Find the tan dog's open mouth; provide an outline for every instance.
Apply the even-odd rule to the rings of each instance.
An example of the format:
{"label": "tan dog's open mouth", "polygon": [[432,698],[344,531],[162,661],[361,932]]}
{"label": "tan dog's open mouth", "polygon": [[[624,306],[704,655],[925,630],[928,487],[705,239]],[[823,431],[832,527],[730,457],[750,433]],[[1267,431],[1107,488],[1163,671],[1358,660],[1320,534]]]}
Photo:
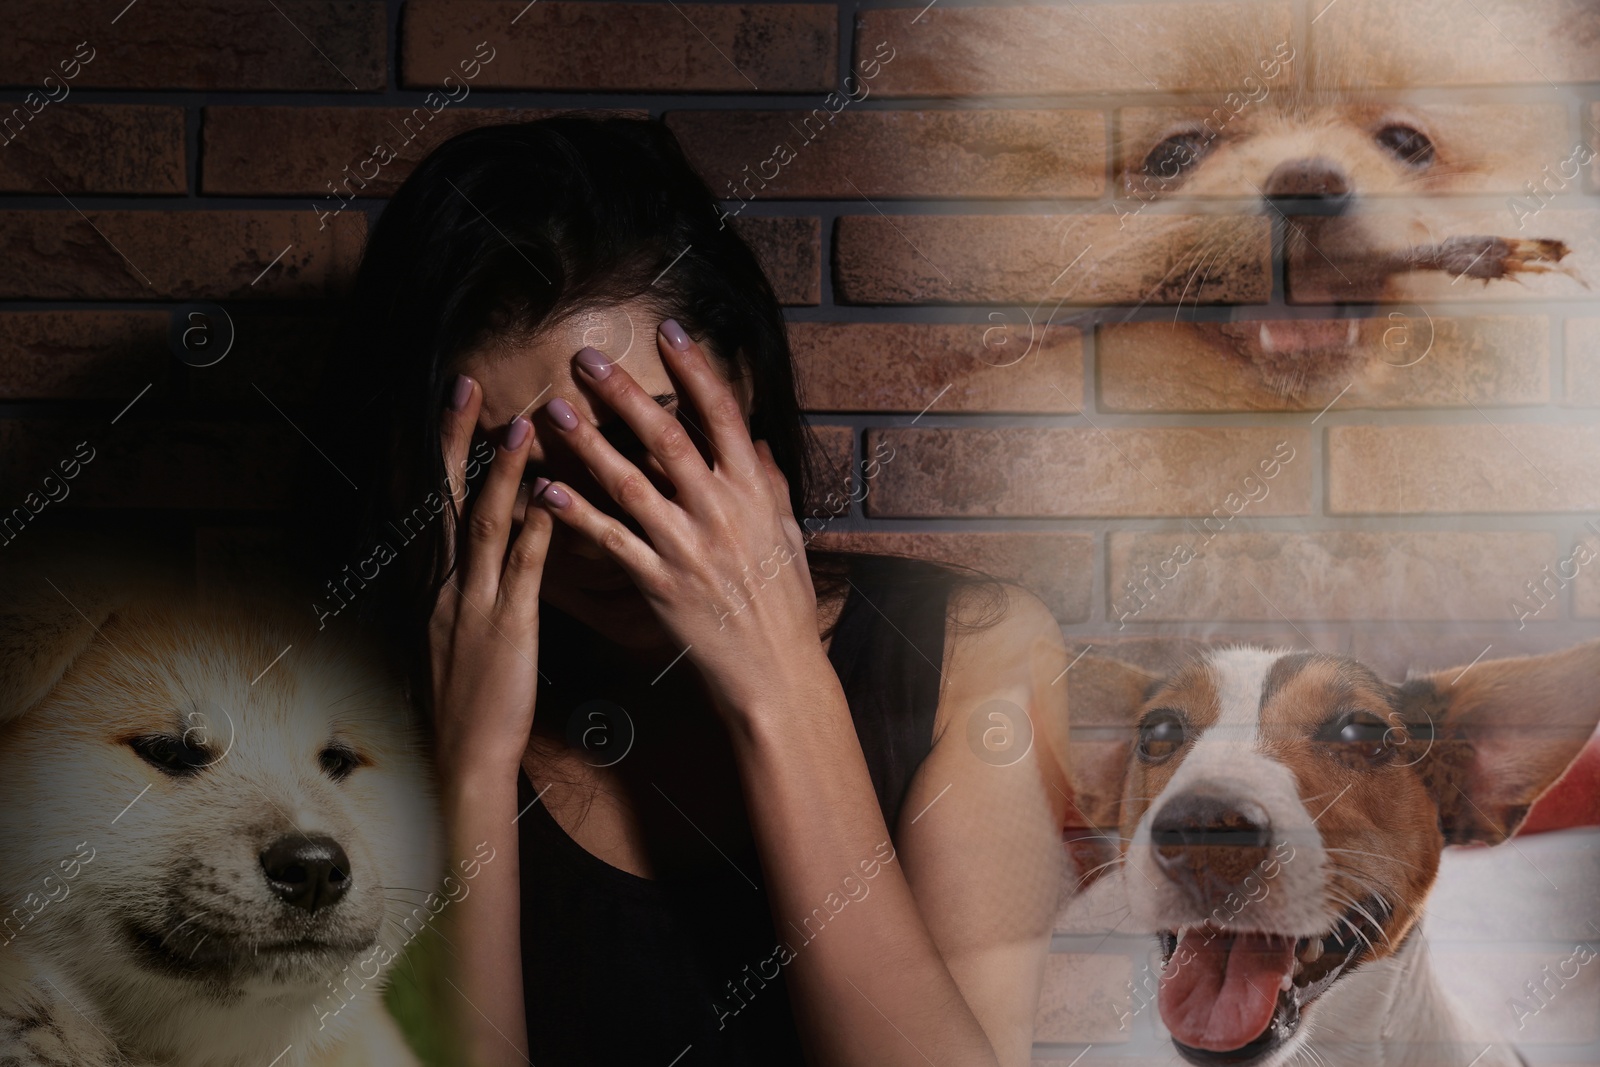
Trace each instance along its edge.
{"label": "tan dog's open mouth", "polygon": [[1373,938],[1382,938],[1388,910],[1373,897],[1343,913],[1330,932],[1317,938],[1263,933],[1219,933],[1205,924],[1160,934],[1163,967],[1158,1009],[1179,1053],[1189,1062],[1202,1065],[1245,1065],[1263,1061],[1296,1033],[1303,1010],[1370,954]]}
{"label": "tan dog's open mouth", "polygon": [[1338,379],[1347,379],[1356,360],[1379,354],[1383,331],[1393,324],[1355,313],[1358,309],[1286,308],[1286,317],[1266,319],[1253,317],[1226,322],[1188,324],[1187,328],[1211,345],[1248,365],[1260,375],[1261,381],[1279,395],[1297,396]]}
{"label": "tan dog's open mouth", "polygon": [[[1377,361],[1403,366],[1414,358],[1410,349],[1399,351],[1390,346],[1396,315],[1375,314],[1360,305],[1380,306],[1393,300],[1387,291],[1393,279],[1433,272],[1483,283],[1506,279],[1516,280],[1547,273],[1561,273],[1587,285],[1574,269],[1564,263],[1572,251],[1564,241],[1546,238],[1512,238],[1489,235],[1466,235],[1394,249],[1377,249],[1367,231],[1346,219],[1329,219],[1306,230],[1297,226],[1290,231],[1288,255],[1297,303],[1276,311],[1281,317],[1251,317],[1216,323],[1193,323],[1188,327],[1213,345],[1256,368],[1263,382],[1281,396],[1298,396],[1313,388],[1343,384]],[[1334,302],[1341,307],[1310,305]]]}

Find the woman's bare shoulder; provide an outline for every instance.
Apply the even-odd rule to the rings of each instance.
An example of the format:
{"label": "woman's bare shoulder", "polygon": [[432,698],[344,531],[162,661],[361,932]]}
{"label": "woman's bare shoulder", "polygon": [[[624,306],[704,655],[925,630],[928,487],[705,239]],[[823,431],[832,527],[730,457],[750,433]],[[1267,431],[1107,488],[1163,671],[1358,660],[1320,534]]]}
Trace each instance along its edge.
{"label": "woman's bare shoulder", "polygon": [[1059,773],[1064,773],[1069,729],[1066,674],[1073,656],[1051,611],[1034,593],[1017,584],[995,582],[986,587],[956,590],[952,596],[947,625],[943,690],[935,722],[935,737],[943,737],[953,729],[965,734],[970,717],[986,707],[1008,705],[1024,712],[1032,725],[1040,756]]}
{"label": "woman's bare shoulder", "polygon": [[947,612],[946,671],[983,670],[986,674],[1003,664],[1033,663],[1041,653],[1065,649],[1060,627],[1050,610],[1034,592],[1014,583],[998,581],[958,585],[951,593]]}

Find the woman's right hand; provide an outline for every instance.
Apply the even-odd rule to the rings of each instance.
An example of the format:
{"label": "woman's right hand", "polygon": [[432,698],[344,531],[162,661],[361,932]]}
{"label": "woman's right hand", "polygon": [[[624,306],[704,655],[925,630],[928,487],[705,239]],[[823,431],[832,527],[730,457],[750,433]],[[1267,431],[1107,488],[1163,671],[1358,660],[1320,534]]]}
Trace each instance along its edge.
{"label": "woman's right hand", "polygon": [[[554,522],[545,507],[528,507],[520,486],[533,436],[530,421],[519,415],[504,431],[476,499],[467,507],[466,465],[483,398],[478,382],[459,377],[441,425],[442,448],[456,521],[446,525],[446,553],[456,564],[441,589],[428,629],[436,762],[445,785],[460,787],[471,781],[514,780],[531,734],[536,689],[539,585]],[[521,529],[515,532],[513,520],[521,518]]]}

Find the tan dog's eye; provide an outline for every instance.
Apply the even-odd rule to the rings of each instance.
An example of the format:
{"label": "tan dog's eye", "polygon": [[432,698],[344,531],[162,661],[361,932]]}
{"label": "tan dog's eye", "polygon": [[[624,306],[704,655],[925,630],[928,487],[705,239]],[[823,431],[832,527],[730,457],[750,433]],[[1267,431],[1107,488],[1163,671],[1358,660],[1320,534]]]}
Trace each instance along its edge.
{"label": "tan dog's eye", "polygon": [[216,760],[205,746],[193,742],[190,738],[165,735],[145,735],[128,740],[127,745],[145,762],[172,777],[192,777]]}
{"label": "tan dog's eye", "polygon": [[1146,156],[1141,169],[1145,175],[1166,180],[1172,180],[1178,177],[1185,168],[1191,167],[1198,162],[1207,149],[1208,142],[1195,133],[1181,133],[1168,137],[1156,145]]}
{"label": "tan dog's eye", "polygon": [[1172,755],[1185,743],[1186,731],[1184,721],[1178,712],[1170,709],[1156,709],[1147,715],[1140,727],[1137,753],[1140,759],[1148,763],[1160,763]]}
{"label": "tan dog's eye", "polygon": [[1390,124],[1378,131],[1375,137],[1378,143],[1407,165],[1420,168],[1432,163],[1435,156],[1435,146],[1428,136],[1415,128],[1402,124]]}
{"label": "tan dog's eye", "polygon": [[354,751],[342,745],[330,745],[319,754],[319,767],[335,782],[343,781],[358,767],[365,765],[365,761]]}

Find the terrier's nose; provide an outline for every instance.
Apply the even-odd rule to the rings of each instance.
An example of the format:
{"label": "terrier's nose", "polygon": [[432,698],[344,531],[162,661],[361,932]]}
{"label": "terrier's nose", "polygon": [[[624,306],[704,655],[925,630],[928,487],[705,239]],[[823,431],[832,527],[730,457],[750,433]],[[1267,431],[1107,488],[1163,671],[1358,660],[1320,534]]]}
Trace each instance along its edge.
{"label": "terrier's nose", "polygon": [[288,905],[313,913],[336,904],[345,896],[351,885],[350,864],[346,853],[336,841],[324,836],[307,836],[298,833],[281,837],[260,854],[260,863],[271,890]]}
{"label": "terrier's nose", "polygon": [[1268,859],[1272,835],[1270,818],[1260,806],[1245,799],[1195,792],[1174,797],[1161,807],[1152,822],[1151,833],[1157,864],[1167,877],[1204,903],[1231,893],[1251,872]]}
{"label": "terrier's nose", "polygon": [[1331,206],[1335,213],[1343,213],[1353,192],[1350,180],[1344,168],[1330,160],[1320,156],[1282,162],[1270,174],[1262,191],[1268,199],[1289,198],[1322,202]]}

